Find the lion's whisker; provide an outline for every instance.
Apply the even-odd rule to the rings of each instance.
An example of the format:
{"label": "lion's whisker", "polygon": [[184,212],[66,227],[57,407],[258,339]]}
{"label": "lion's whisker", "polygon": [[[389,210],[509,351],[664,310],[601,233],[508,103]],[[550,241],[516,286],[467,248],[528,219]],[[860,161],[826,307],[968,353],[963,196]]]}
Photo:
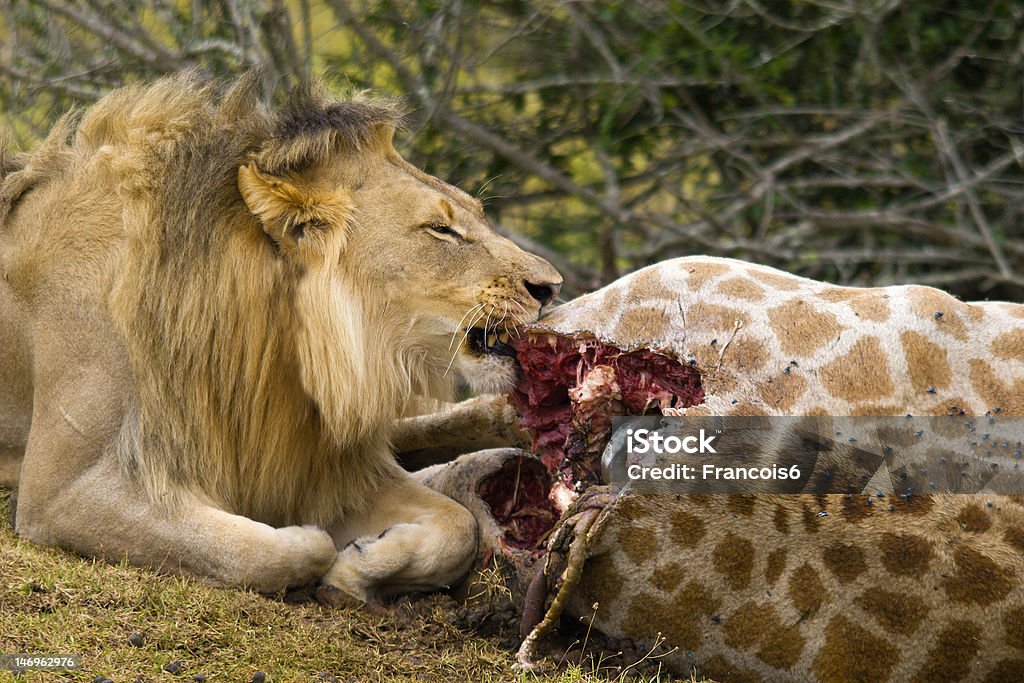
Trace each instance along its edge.
{"label": "lion's whisker", "polygon": [[[464,334],[457,345],[442,377],[447,377],[447,375],[451,369],[457,356],[463,342],[466,338],[473,327],[483,314],[482,309],[472,320],[468,326],[467,326]],[[484,304],[480,304],[481,308]]]}
{"label": "lion's whisker", "polygon": [[484,347],[487,348],[487,342],[488,328],[491,318],[493,311],[493,305],[488,311],[487,316],[484,327]]}
{"label": "lion's whisker", "polygon": [[[456,329],[453,333],[448,349],[451,350],[463,322],[470,315],[476,310],[483,307],[486,304],[480,303],[471,307],[461,319],[456,326]],[[466,328],[467,333],[471,326]]]}

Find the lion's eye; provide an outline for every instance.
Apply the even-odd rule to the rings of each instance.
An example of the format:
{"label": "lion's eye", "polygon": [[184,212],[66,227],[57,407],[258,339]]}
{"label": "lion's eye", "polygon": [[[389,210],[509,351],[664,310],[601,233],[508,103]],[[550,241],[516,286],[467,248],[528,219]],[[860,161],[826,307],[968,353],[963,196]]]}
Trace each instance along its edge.
{"label": "lion's eye", "polygon": [[455,230],[450,226],[440,223],[432,223],[423,225],[424,229],[438,237],[450,237],[459,240],[465,240],[464,236]]}

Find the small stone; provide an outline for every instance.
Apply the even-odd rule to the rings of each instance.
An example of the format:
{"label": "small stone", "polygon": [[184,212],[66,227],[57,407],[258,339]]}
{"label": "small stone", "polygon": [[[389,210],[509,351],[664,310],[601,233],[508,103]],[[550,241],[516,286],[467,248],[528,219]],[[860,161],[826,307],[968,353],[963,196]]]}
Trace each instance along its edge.
{"label": "small stone", "polygon": [[266,679],[266,675],[263,671],[258,671],[254,673],[250,683],[265,683]]}
{"label": "small stone", "polygon": [[94,678],[92,683],[105,683],[107,678],[101,675],[94,677]]}
{"label": "small stone", "polygon": [[195,683],[205,683],[206,679],[206,677],[202,674],[196,674],[193,679]]}
{"label": "small stone", "polygon": [[144,644],[144,639],[142,635],[138,633],[132,633],[128,638],[128,643],[134,647],[142,647]]}
{"label": "small stone", "polygon": [[163,666],[163,670],[169,673],[173,674],[177,674],[181,670],[182,666],[179,661],[173,661],[168,663]]}

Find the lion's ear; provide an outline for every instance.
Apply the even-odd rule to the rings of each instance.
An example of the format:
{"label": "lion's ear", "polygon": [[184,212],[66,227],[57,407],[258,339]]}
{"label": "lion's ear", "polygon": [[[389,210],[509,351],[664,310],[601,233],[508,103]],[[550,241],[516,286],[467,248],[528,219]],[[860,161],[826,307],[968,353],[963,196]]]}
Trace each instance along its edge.
{"label": "lion's ear", "polygon": [[350,211],[350,197],[344,190],[325,191],[309,188],[289,180],[262,172],[253,163],[238,168],[238,188],[247,207],[260,221],[264,230],[279,245],[288,244],[297,245],[307,238],[314,237],[316,242],[323,242],[331,232],[343,238]]}

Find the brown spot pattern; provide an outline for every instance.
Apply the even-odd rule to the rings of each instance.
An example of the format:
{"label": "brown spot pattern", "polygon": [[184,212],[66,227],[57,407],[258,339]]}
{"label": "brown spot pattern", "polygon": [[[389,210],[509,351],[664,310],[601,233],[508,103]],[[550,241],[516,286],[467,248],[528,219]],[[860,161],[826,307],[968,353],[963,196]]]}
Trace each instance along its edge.
{"label": "brown spot pattern", "polygon": [[603,604],[612,604],[618,601],[622,590],[623,580],[616,567],[612,553],[607,553],[588,558],[577,589],[580,595],[585,596],[586,604],[592,604],[596,602]]}
{"label": "brown spot pattern", "polygon": [[775,377],[770,378],[757,386],[760,397],[766,405],[778,411],[786,411],[792,407],[807,390],[807,381],[800,375],[794,372],[786,373],[781,372]]}
{"label": "brown spot pattern", "polygon": [[805,642],[797,627],[784,625],[772,605],[758,605],[752,602],[747,602],[740,606],[725,622],[723,633],[725,643],[731,647],[748,650],[756,648],[755,653],[757,657],[770,666],[783,670],[790,669],[798,660]]}
{"label": "brown spot pattern", "polygon": [[915,391],[919,394],[927,392],[929,388],[946,389],[950,384],[952,372],[948,360],[946,350],[928,339],[920,333],[908,330],[901,335],[901,340],[908,367],[908,376]]}
{"label": "brown spot pattern", "polygon": [[893,393],[894,387],[889,373],[886,356],[877,337],[867,336],[858,340],[848,353],[821,368],[818,374],[826,390],[834,396],[851,402],[876,401],[886,398]]}
{"label": "brown spot pattern", "polygon": [[1024,553],[1024,528],[1016,527],[1006,528],[1003,534],[1003,539],[1009,544],[1019,551]]}
{"label": "brown spot pattern", "polygon": [[680,579],[683,575],[684,570],[681,564],[677,562],[670,562],[666,564],[658,566],[651,575],[651,584],[656,588],[665,592],[671,592],[679,586]]}
{"label": "brown spot pattern", "polygon": [[[859,496],[844,496],[842,502],[841,507],[844,517],[851,521],[856,521],[867,518],[871,515],[873,508],[867,504],[866,496]],[[851,462],[856,452],[854,448],[845,448],[850,444],[837,444],[837,452],[841,454],[845,451]]]}
{"label": "brown spot pattern", "polygon": [[651,632],[654,621],[657,620],[658,627],[663,633],[669,629],[673,630],[673,637],[685,640],[690,640],[697,635],[695,628],[688,628],[686,623],[676,623],[683,616],[676,610],[666,610],[664,606],[668,603],[650,592],[642,591],[634,595],[627,606],[625,615],[621,623],[623,630],[638,639],[653,636]]}
{"label": "brown spot pattern", "polygon": [[1004,614],[1003,621],[1005,632],[1005,642],[1016,649],[1024,650],[1024,607],[1016,607],[1009,610]]}
{"label": "brown spot pattern", "polygon": [[848,619],[840,615],[833,618],[825,628],[825,642],[814,662],[813,671],[818,680],[833,683],[863,683],[867,681],[886,681],[898,661],[899,651],[894,647]]}
{"label": "brown spot pattern", "polygon": [[766,581],[769,586],[773,586],[779,578],[784,570],[786,565],[788,551],[785,546],[777,548],[770,553],[767,558],[765,575]]}
{"label": "brown spot pattern", "polygon": [[622,287],[610,287],[604,291],[599,307],[606,311],[616,311],[620,308],[622,297]]}
{"label": "brown spot pattern", "polygon": [[955,602],[989,605],[1005,597],[1013,589],[1014,583],[1013,573],[1001,567],[990,558],[970,547],[959,547],[953,552],[958,573],[943,580],[943,587],[949,599]]}
{"label": "brown spot pattern", "polygon": [[926,572],[933,555],[932,543],[924,538],[912,535],[900,535],[888,532],[883,534],[879,545],[882,564],[891,573],[895,575],[916,577],[922,575]]}
{"label": "brown spot pattern", "polygon": [[687,613],[711,616],[717,613],[721,605],[721,600],[712,591],[695,581],[691,581],[680,587],[676,592],[671,601],[672,605]]}
{"label": "brown spot pattern", "polygon": [[[908,287],[908,298],[914,313],[922,318],[931,320],[937,329],[949,334],[961,341],[965,341],[969,338],[964,318],[969,318],[977,322],[984,314],[980,308],[968,305],[939,290],[927,287]],[[938,317],[935,313],[942,313]]]}
{"label": "brown spot pattern", "polygon": [[1024,361],[1024,329],[1019,328],[1004,333],[998,336],[992,343],[992,353],[996,356],[1004,359],[1013,360],[1020,360]]}
{"label": "brown spot pattern", "polygon": [[998,377],[989,363],[980,359],[972,359],[969,364],[972,384],[975,390],[989,409],[999,408],[1004,414],[1017,415],[1024,414],[1024,381],[1017,379],[1013,380],[1012,386],[1008,386]]}
{"label": "brown spot pattern", "polygon": [[923,667],[913,679],[923,681],[957,681],[964,680],[970,670],[979,648],[980,628],[971,622],[958,620],[951,623],[939,633],[934,645],[926,657]]}
{"label": "brown spot pattern", "polygon": [[631,300],[645,302],[657,299],[670,299],[674,300],[676,296],[663,282],[660,269],[652,267],[637,272],[628,282],[628,293]]}
{"label": "brown spot pattern", "polygon": [[761,407],[750,402],[740,402],[730,408],[728,412],[729,415],[738,416],[765,416],[769,414]]}
{"label": "brown spot pattern", "polygon": [[929,613],[929,609],[919,597],[909,595],[905,592],[898,592],[890,591],[880,587],[874,587],[868,589],[861,595],[854,599],[854,603],[878,621],[881,626],[891,633],[902,635],[912,635]]}
{"label": "brown spot pattern", "polygon": [[789,533],[789,529],[788,514],[786,510],[783,506],[776,504],[773,517],[773,523],[776,530],[784,535]]}
{"label": "brown spot pattern", "polygon": [[983,680],[983,683],[1007,683],[1024,681],[1024,660],[1018,659],[1002,660],[993,667]]}
{"label": "brown spot pattern", "polygon": [[918,516],[927,514],[933,509],[935,502],[931,495],[911,495],[906,497],[899,496],[894,498],[890,498],[890,505],[892,505],[894,512],[898,513]]}
{"label": "brown spot pattern", "polygon": [[857,546],[837,542],[825,549],[823,556],[823,562],[825,566],[836,578],[841,583],[848,583],[853,581],[867,569],[864,552]]}
{"label": "brown spot pattern", "polygon": [[743,327],[750,324],[750,316],[742,310],[726,306],[720,306],[702,303],[697,303],[690,306],[685,312],[685,323],[688,329],[704,331],[713,331],[722,335],[721,342],[723,343],[728,339],[726,335],[735,331],[738,321]]}
{"label": "brown spot pattern", "polygon": [[658,538],[654,531],[648,528],[637,525],[631,525],[620,530],[617,536],[620,545],[631,562],[638,566],[643,566],[653,559],[655,551],[660,545]]}
{"label": "brown spot pattern", "polygon": [[768,315],[771,327],[779,341],[782,351],[787,355],[805,357],[811,355],[835,340],[843,329],[838,323],[834,315],[830,312],[817,309],[802,299],[795,299],[769,310]]}
{"label": "brown spot pattern", "polygon": [[776,289],[784,291],[793,291],[800,287],[801,281],[798,277],[784,273],[755,268],[748,269],[749,276]]}
{"label": "brown spot pattern", "polygon": [[730,297],[744,299],[750,301],[759,301],[763,299],[765,294],[763,288],[750,280],[742,277],[732,277],[722,282],[717,289],[718,293]]}
{"label": "brown spot pattern", "polygon": [[[768,360],[768,354],[762,342],[753,338],[746,337],[733,339],[722,354],[722,365],[739,374],[743,374],[763,369]],[[728,339],[717,342],[721,344],[727,343]]]}
{"label": "brown spot pattern", "polygon": [[708,282],[717,278],[730,270],[729,266],[724,264],[707,262],[709,263],[684,263],[682,267],[688,274],[687,283],[691,290],[695,291],[704,287]]}
{"label": "brown spot pattern", "polygon": [[957,521],[963,530],[971,532],[984,532],[991,528],[992,522],[990,516],[976,503],[972,503],[967,505],[962,509],[957,517]]}
{"label": "brown spot pattern", "polygon": [[877,322],[884,322],[890,317],[889,296],[882,290],[832,287],[818,294],[821,299],[832,302],[846,302],[856,315],[866,320]]}
{"label": "brown spot pattern", "polygon": [[788,587],[788,595],[794,606],[802,615],[810,615],[816,613],[825,601],[825,588],[816,570],[806,562],[794,571],[790,577]]}
{"label": "brown spot pattern", "polygon": [[803,504],[801,512],[801,519],[803,528],[806,533],[816,533],[819,529],[821,518],[818,517],[817,513],[806,504]]}
{"label": "brown spot pattern", "polygon": [[724,576],[732,590],[738,590],[746,588],[750,583],[754,559],[754,548],[752,542],[728,531],[723,538],[715,547],[713,551],[714,568]]}
{"label": "brown spot pattern", "polygon": [[866,295],[853,299],[849,303],[850,306],[858,316],[871,321],[880,322],[884,322],[890,318],[890,312],[887,295]]}
{"label": "brown spot pattern", "polygon": [[764,679],[757,673],[733,664],[719,655],[706,660],[698,673],[698,678],[705,677],[711,680],[722,681],[728,681],[732,683],[764,683]]}
{"label": "brown spot pattern", "polygon": [[755,505],[755,497],[752,495],[730,495],[728,498],[727,508],[729,512],[745,517],[749,517],[753,514]]}
{"label": "brown spot pattern", "polygon": [[671,317],[662,308],[653,306],[634,306],[628,308],[617,322],[612,336],[618,340],[640,341],[645,340],[660,340],[666,337],[672,323]]}
{"label": "brown spot pattern", "polygon": [[718,610],[720,602],[711,592],[696,582],[691,582],[680,588],[669,600],[660,599],[650,593],[640,592],[630,603],[622,623],[625,632],[638,638],[653,638],[659,631],[666,638],[667,644],[686,650],[695,650],[700,646],[703,627],[699,615],[710,616]]}
{"label": "brown spot pattern", "polygon": [[705,523],[698,517],[682,510],[674,510],[669,517],[670,529],[670,536],[674,547],[686,549],[695,547],[705,535],[706,531]]}

